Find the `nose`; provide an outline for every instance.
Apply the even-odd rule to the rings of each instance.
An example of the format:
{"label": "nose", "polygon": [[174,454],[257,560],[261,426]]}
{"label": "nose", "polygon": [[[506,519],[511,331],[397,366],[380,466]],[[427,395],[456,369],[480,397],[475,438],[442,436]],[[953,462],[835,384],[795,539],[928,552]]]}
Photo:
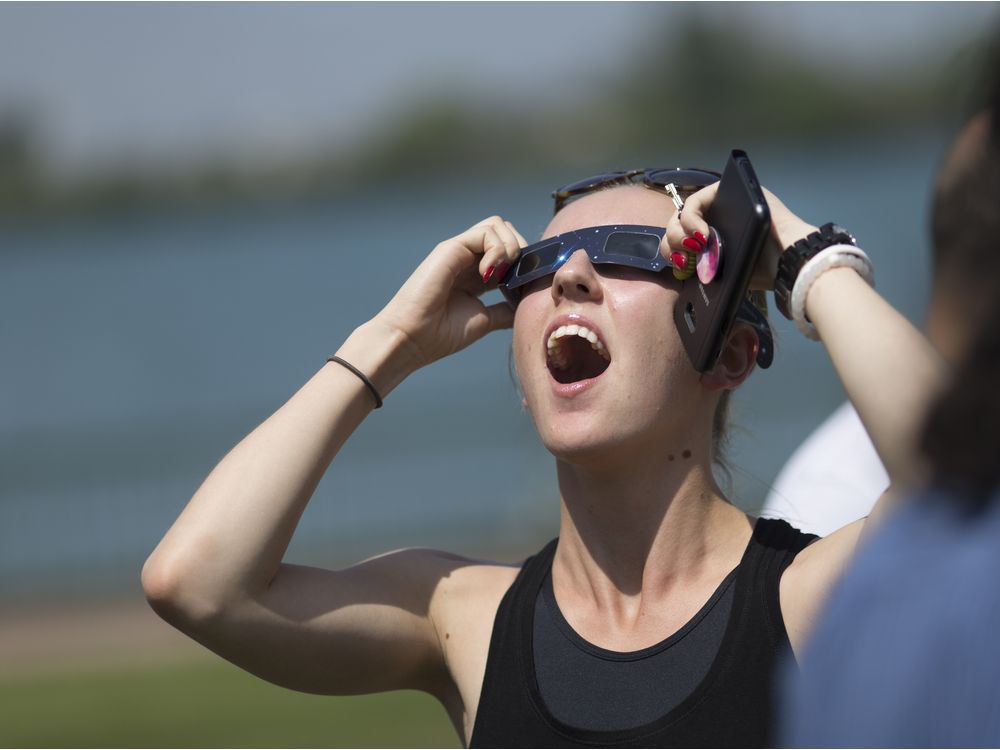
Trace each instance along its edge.
{"label": "nose", "polygon": [[600,299],[602,292],[600,277],[596,272],[585,250],[579,248],[571,256],[554,274],[551,289],[552,298],[556,301],[563,298],[579,301],[596,301]]}

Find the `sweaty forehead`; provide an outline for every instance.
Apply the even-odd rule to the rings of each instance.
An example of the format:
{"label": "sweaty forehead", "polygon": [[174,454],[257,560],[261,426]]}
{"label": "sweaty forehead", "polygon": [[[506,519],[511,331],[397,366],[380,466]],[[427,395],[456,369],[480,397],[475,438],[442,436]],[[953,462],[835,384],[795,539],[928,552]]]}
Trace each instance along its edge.
{"label": "sweaty forehead", "polygon": [[599,191],[582,197],[570,203],[555,216],[543,233],[543,238],[584,227],[614,224],[637,224],[663,227],[675,211],[674,205],[667,195],[646,187],[637,185],[627,185]]}

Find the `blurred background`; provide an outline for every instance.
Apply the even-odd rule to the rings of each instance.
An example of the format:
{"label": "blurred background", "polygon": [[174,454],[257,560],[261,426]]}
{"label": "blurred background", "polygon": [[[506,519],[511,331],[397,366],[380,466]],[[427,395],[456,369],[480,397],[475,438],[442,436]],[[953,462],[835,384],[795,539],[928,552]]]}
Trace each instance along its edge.
{"label": "blurred background", "polygon": [[[353,328],[376,312],[435,243],[496,212],[532,238],[546,226],[554,186],[603,170],[639,166],[723,166],[731,147],[747,149],[762,180],[806,219],[848,225],[875,260],[880,291],[917,325],[922,324],[929,282],[927,214],[933,171],[967,112],[981,60],[981,35],[997,25],[997,4],[376,3],[372,4],[1,4],[0,13],[0,746],[456,746],[459,741],[435,701],[416,693],[337,699],[293,694],[246,675],[160,623],[145,604],[138,579],[142,563],[216,461],[310,377]],[[334,567],[398,546],[431,546],[515,562],[557,533],[554,469],[521,405],[508,371],[508,331],[413,376],[369,419],[337,459],[300,523],[287,560]],[[728,482],[736,503],[752,511],[795,446],[845,398],[823,351],[777,315],[775,365],[754,375],[735,398]]]}

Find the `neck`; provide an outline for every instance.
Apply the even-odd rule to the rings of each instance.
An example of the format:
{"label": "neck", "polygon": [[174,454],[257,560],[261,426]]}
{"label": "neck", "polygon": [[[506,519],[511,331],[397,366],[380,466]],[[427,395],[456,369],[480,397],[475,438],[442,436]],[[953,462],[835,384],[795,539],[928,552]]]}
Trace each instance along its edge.
{"label": "neck", "polygon": [[692,448],[630,461],[626,467],[598,468],[558,461],[558,476],[562,500],[560,540],[553,566],[563,583],[579,595],[613,607],[615,600],[644,594],[658,596],[706,578],[715,578],[736,566],[750,533],[747,517],[724,498],[711,473],[708,445],[699,450]]}

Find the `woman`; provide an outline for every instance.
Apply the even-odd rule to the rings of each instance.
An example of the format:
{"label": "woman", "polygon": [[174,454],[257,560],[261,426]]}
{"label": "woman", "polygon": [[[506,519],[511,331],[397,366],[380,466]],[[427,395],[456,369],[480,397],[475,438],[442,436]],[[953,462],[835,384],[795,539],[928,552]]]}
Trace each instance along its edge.
{"label": "woman", "polygon": [[[788,641],[797,653],[829,586],[851,556],[864,520],[815,542],[778,521],[754,521],[729,503],[712,479],[713,426],[720,397],[740,385],[753,368],[759,342],[752,326],[736,325],[713,369],[700,376],[689,363],[670,314],[679,286],[673,275],[591,263],[586,253],[575,252],[552,272],[510,292],[518,304],[484,306],[477,298],[515,263],[526,243],[510,224],[495,216],[438,245],[379,314],[355,330],[330,362],[216,466],[142,570],[144,589],[157,613],[216,653],[265,679],[294,689],[327,694],[351,694],[407,688],[425,690],[442,701],[463,740],[474,745],[761,745],[770,741],[770,672],[775,657]],[[517,376],[540,436],[556,459],[561,503],[560,537],[521,568],[416,548],[390,553],[336,572],[285,564],[281,560],[305,505],[338,449],[377,403],[414,370],[462,349],[493,330],[512,326]],[[908,435],[920,405],[941,376],[940,365],[923,338],[852,270],[840,267],[815,278],[804,311],[815,325],[893,480],[909,475]],[[623,177],[601,190],[570,190],[544,235],[622,223],[668,228],[659,251],[665,256],[701,247],[709,231],[704,216],[715,195],[714,183],[691,195],[680,213],[665,192]],[[769,195],[773,236],[754,278],[759,289],[772,286],[780,250],[816,231]]]}

